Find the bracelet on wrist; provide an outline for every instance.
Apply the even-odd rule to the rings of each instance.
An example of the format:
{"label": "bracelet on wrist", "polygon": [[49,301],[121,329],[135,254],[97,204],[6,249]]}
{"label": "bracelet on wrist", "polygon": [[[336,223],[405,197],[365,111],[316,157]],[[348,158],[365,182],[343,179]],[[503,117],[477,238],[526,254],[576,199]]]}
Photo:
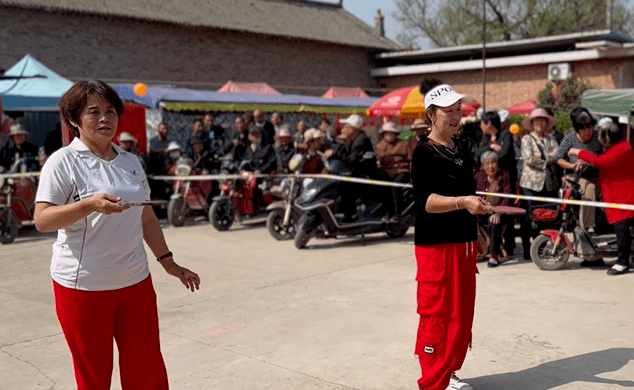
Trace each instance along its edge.
{"label": "bracelet on wrist", "polygon": [[454,197],[456,210],[460,210],[458,202],[458,197]]}
{"label": "bracelet on wrist", "polygon": [[157,260],[158,261],[160,262],[161,261],[168,258],[173,257],[173,253],[171,251],[163,255],[158,257]]}

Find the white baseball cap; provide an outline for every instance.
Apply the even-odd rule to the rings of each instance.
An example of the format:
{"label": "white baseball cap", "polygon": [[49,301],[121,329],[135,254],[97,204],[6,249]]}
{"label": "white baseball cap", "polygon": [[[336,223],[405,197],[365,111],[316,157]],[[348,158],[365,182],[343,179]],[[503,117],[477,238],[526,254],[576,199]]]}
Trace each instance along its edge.
{"label": "white baseball cap", "polygon": [[430,105],[433,105],[441,107],[448,107],[452,105],[458,101],[462,99],[466,102],[468,98],[464,95],[455,92],[451,86],[447,84],[442,84],[430,90],[425,96],[425,109],[428,109]]}
{"label": "white baseball cap", "polygon": [[510,113],[506,110],[502,109],[498,111],[498,115],[500,119],[500,122],[503,123],[508,120],[510,119]]}
{"label": "white baseball cap", "polygon": [[362,129],[363,124],[363,120],[359,115],[355,114],[352,115],[345,119],[340,119],[339,122],[343,124],[348,124],[353,127],[357,129]]}
{"label": "white baseball cap", "polygon": [[388,132],[400,133],[400,131],[394,123],[394,122],[389,121],[385,123],[379,131],[379,133]]}

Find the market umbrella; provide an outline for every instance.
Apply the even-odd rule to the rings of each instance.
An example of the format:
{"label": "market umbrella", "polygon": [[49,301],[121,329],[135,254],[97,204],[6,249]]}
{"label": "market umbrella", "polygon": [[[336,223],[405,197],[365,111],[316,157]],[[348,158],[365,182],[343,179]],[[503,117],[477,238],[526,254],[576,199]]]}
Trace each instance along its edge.
{"label": "market umbrella", "polygon": [[535,98],[523,102],[506,108],[510,115],[529,115],[533,110],[537,108],[537,103]]}
{"label": "market umbrella", "polygon": [[[425,118],[424,98],[416,85],[399,89],[391,92],[382,97],[369,107],[367,114],[369,116],[398,117],[402,119],[408,119]],[[472,99],[469,104],[463,102],[462,106],[463,116],[475,116],[477,110],[481,105]]]}

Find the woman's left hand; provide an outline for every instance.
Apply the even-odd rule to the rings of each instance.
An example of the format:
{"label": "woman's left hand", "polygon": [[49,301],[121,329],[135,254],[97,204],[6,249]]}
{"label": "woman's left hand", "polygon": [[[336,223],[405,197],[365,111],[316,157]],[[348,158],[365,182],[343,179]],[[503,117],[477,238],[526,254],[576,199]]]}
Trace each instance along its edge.
{"label": "woman's left hand", "polygon": [[198,275],[194,272],[175,263],[173,259],[167,259],[161,261],[161,263],[168,274],[179,278],[185,287],[191,290],[192,292],[199,289],[200,279]]}
{"label": "woman's left hand", "polygon": [[580,151],[580,149],[576,148],[571,148],[568,153],[568,156],[578,156]]}
{"label": "woman's left hand", "polygon": [[493,213],[489,218],[489,222],[493,224],[500,224],[501,220],[501,215],[497,213]]}
{"label": "woman's left hand", "polygon": [[491,149],[496,152],[500,152],[502,149],[502,147],[498,144],[494,143],[493,142],[490,146]]}

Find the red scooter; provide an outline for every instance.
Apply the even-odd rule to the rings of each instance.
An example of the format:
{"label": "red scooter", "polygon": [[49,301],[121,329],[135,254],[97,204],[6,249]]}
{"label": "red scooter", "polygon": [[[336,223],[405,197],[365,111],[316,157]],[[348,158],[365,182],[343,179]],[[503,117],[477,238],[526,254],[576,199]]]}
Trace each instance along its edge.
{"label": "red scooter", "polygon": [[267,206],[279,199],[268,189],[270,182],[265,180],[262,184],[260,189],[258,189],[257,179],[252,172],[241,171],[242,178],[235,180],[228,180],[221,184],[221,194],[213,199],[213,202],[209,211],[209,219],[216,230],[223,231],[230,229],[236,219],[241,223],[246,220],[254,220],[259,218],[268,216]]}
{"label": "red scooter", "polygon": [[[0,177],[0,244],[8,244],[13,242],[17,236],[18,231],[23,222],[27,222],[32,221],[35,207],[36,181],[35,177],[19,178],[6,178]],[[20,168],[26,164],[27,158],[21,158],[15,161],[9,172],[3,172],[4,168],[0,166],[0,175],[5,173],[12,174],[19,174]]]}

